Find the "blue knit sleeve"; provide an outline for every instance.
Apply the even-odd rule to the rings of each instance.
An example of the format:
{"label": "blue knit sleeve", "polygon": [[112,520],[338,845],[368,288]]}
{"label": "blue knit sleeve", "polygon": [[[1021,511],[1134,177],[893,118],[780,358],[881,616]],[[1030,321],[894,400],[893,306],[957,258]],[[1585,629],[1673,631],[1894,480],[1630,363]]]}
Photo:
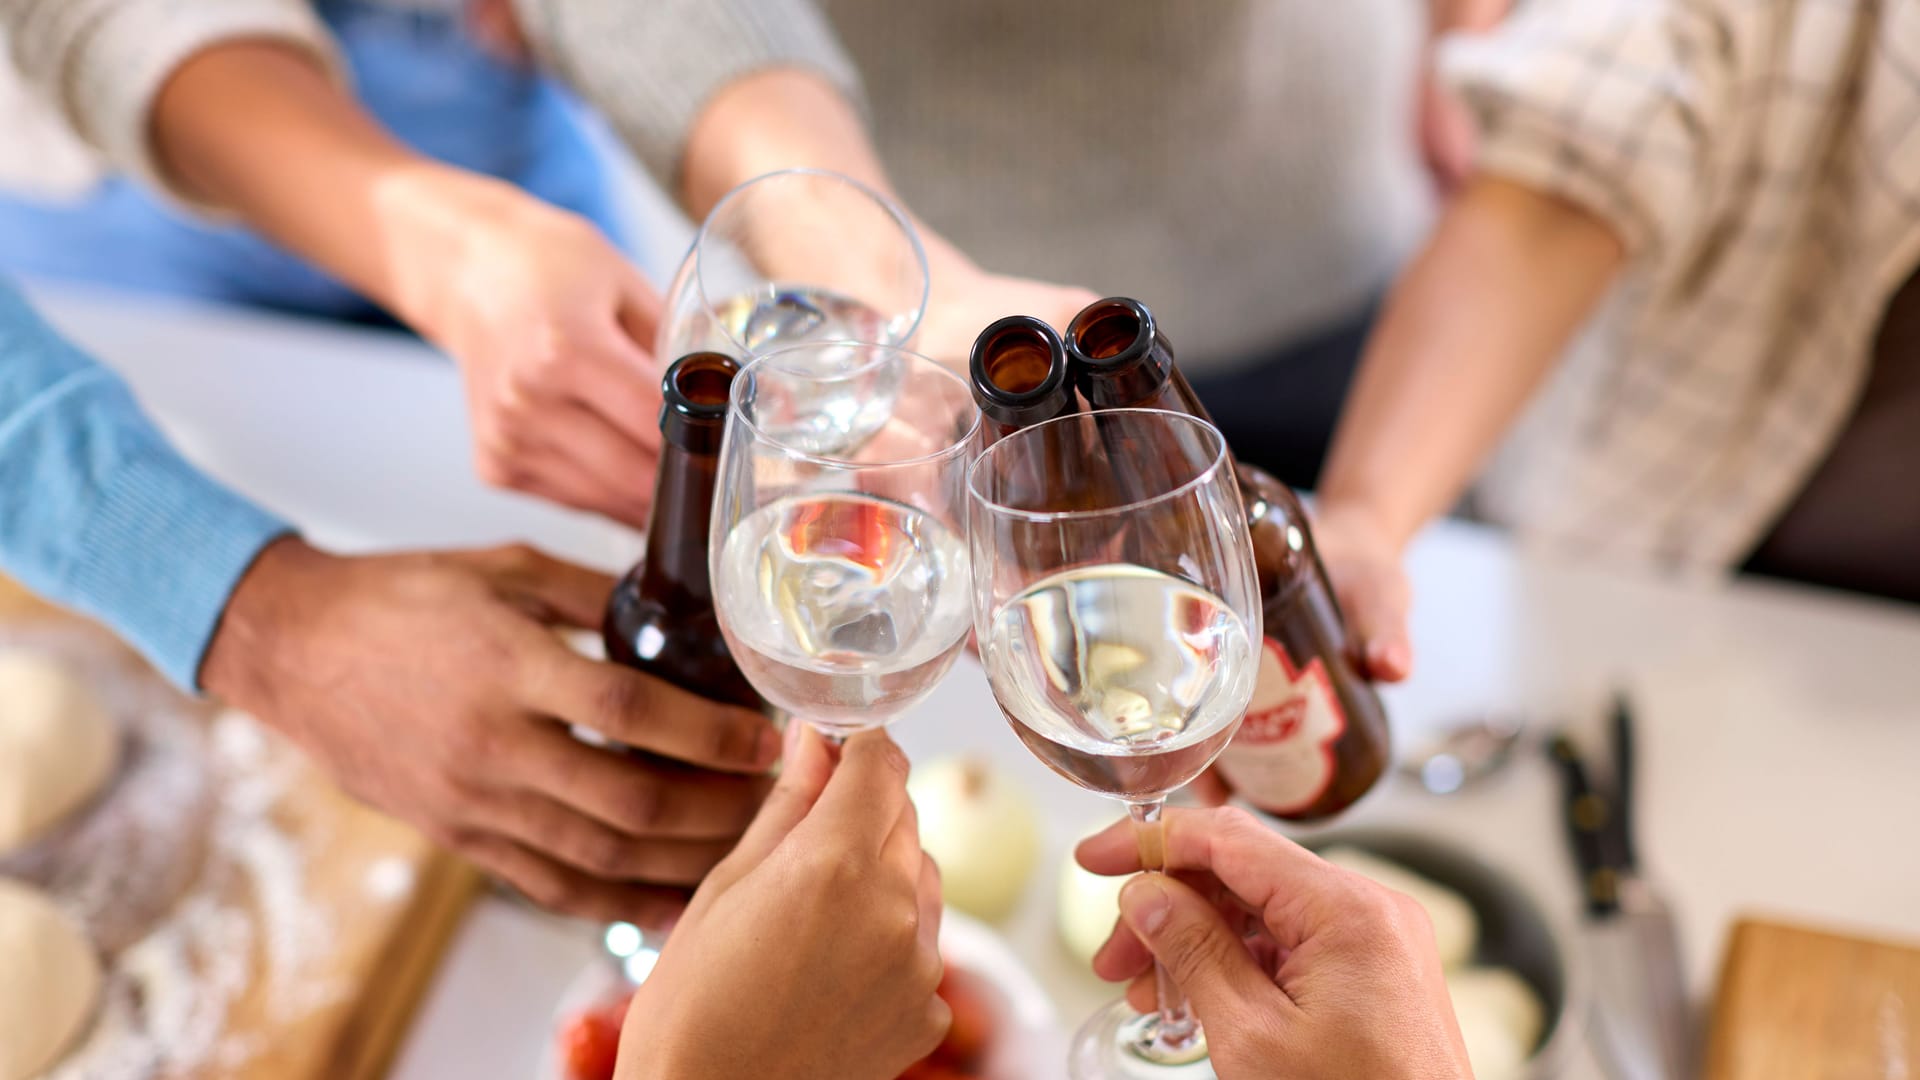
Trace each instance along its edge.
{"label": "blue knit sleeve", "polygon": [[105,622],[180,687],[197,691],[200,664],[234,586],[266,543],[289,530],[287,524],[200,473],[168,445],[118,377],[57,336],[5,282],[0,282],[0,569],[42,596]]}

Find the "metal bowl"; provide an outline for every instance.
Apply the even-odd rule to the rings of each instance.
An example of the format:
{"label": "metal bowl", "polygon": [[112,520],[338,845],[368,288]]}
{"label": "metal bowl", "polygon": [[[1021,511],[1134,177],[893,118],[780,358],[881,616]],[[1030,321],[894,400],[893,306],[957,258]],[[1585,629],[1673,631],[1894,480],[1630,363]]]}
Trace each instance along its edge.
{"label": "metal bowl", "polygon": [[1541,1037],[1528,1061],[1528,1077],[1543,1080],[1560,1075],[1576,1035],[1568,1031],[1576,1025],[1579,981],[1568,935],[1549,917],[1537,898],[1515,879],[1451,840],[1412,830],[1369,828],[1318,833],[1304,844],[1315,851],[1339,847],[1353,847],[1395,863],[1464,897],[1480,921],[1480,936],[1472,960],[1476,964],[1511,968],[1528,984],[1542,1004],[1544,1018]]}

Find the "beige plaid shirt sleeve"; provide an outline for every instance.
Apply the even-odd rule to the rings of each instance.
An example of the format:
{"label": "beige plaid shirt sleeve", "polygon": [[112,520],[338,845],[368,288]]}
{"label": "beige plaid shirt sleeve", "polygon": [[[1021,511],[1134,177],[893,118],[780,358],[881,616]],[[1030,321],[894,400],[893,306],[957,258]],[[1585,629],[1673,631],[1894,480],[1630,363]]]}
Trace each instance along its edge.
{"label": "beige plaid shirt sleeve", "polygon": [[1612,224],[1635,257],[1614,294],[1500,451],[1477,490],[1483,510],[1530,541],[1599,557],[1695,572],[1735,566],[1764,537],[1847,423],[1869,368],[1870,343],[1887,301],[1920,259],[1920,0],[1531,0],[1507,25],[1486,36],[1450,41],[1442,65],[1481,121],[1481,170],[1572,200]]}
{"label": "beige plaid shirt sleeve", "polygon": [[1551,2],[1528,5],[1498,34],[1454,39],[1443,54],[1443,73],[1457,86],[1481,122],[1479,169],[1564,196],[1608,221],[1636,255],[1689,246],[1700,227],[1715,171],[1714,133],[1723,130],[1736,64],[1723,29],[1696,6],[1640,0],[1582,0],[1573,4]]}

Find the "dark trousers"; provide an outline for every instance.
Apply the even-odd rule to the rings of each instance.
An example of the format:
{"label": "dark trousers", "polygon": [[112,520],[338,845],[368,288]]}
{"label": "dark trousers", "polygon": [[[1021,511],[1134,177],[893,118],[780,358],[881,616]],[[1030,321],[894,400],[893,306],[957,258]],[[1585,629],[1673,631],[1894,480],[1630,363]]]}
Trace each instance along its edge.
{"label": "dark trousers", "polygon": [[1295,489],[1315,488],[1332,436],[1375,315],[1371,305],[1365,311],[1257,361],[1223,374],[1191,378],[1192,384],[1240,460],[1264,468]]}

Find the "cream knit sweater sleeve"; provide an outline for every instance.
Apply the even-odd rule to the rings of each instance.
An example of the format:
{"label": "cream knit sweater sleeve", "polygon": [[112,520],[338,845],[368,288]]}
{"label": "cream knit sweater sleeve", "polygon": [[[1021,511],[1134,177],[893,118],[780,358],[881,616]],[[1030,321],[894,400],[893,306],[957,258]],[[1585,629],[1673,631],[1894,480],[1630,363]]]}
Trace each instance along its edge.
{"label": "cream knit sweater sleeve", "polygon": [[859,77],[825,17],[809,0],[513,0],[520,23],[538,59],[601,111],[655,179],[670,192],[678,189],[680,156],[699,110],[726,84],[752,71],[778,67],[799,67],[819,72],[857,103],[862,101]]}
{"label": "cream knit sweater sleeve", "polygon": [[16,75],[31,100],[57,111],[66,128],[111,168],[137,174],[157,188],[180,198],[160,167],[149,136],[149,117],[156,95],[172,73],[192,55],[220,42],[244,39],[280,41],[308,51],[338,76],[340,71],[330,39],[306,0],[0,0],[0,23]]}

